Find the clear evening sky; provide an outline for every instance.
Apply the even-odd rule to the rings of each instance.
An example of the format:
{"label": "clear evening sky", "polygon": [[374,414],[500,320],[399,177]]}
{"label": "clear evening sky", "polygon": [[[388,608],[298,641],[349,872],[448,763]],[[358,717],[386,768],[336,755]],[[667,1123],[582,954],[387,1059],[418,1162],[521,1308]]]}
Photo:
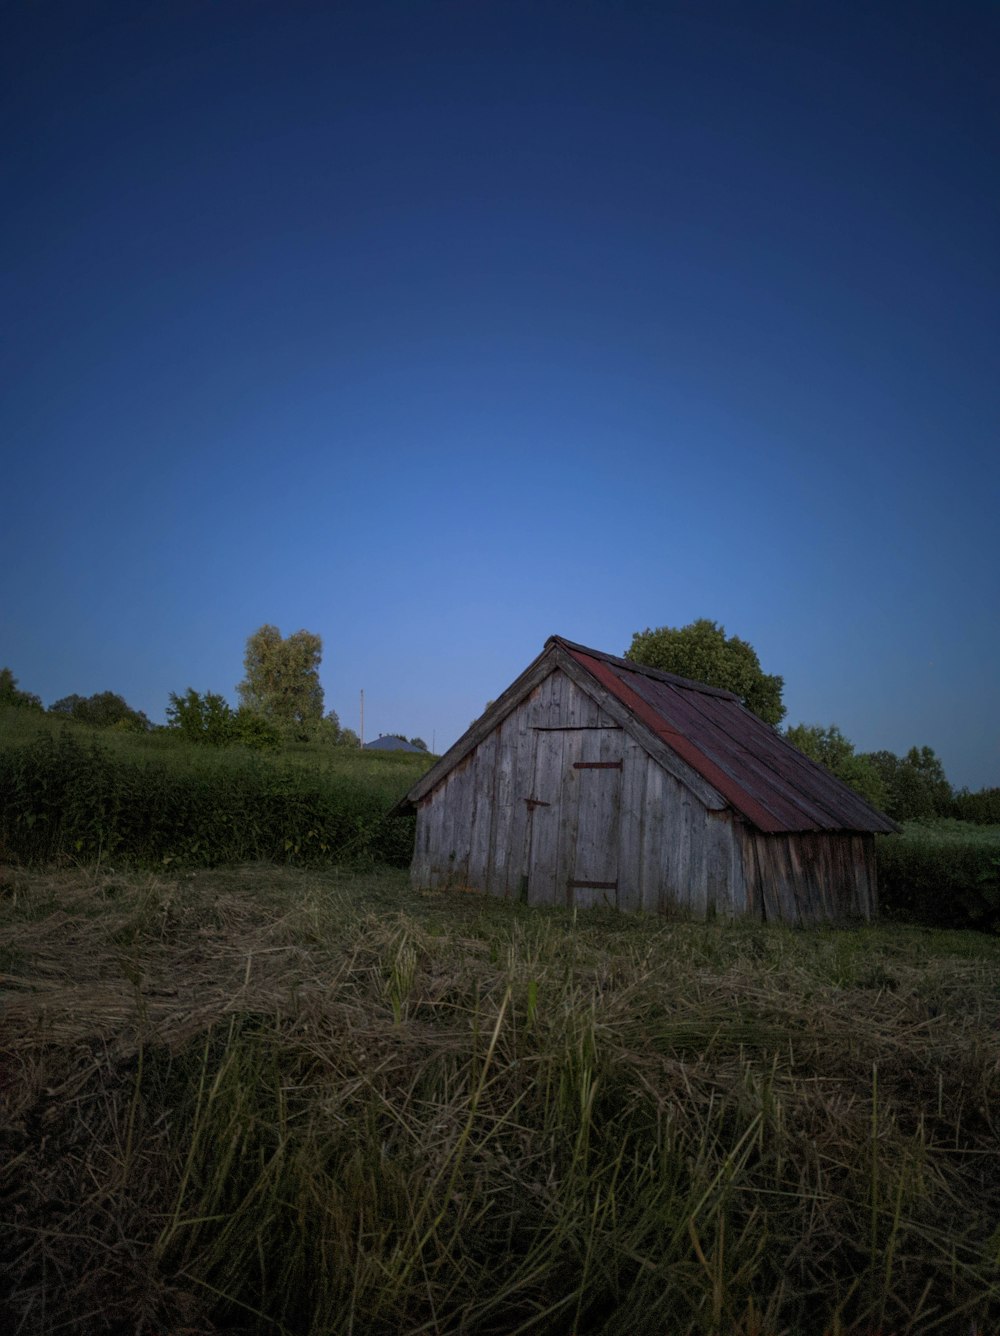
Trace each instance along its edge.
{"label": "clear evening sky", "polygon": [[110,689],[161,721],[171,690],[236,692],[246,636],[264,622],[323,635],[326,703],[357,729],[359,688],[366,689],[366,735],[402,730],[445,749],[556,633],[619,654],[637,629],[710,617],[755,645],[765,670],[784,675],[788,722],[837,723],[860,750],[932,745],[955,785],[1000,785],[1000,284],[1000,5],[984,4],[738,3],[171,3],[9,0],[2,6],[3,544],[0,661],[43,700]]}

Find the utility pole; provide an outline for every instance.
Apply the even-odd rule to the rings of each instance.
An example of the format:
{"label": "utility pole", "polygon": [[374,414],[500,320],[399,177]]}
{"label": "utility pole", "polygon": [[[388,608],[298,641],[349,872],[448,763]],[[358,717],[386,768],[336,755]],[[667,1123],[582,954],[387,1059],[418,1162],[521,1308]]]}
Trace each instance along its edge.
{"label": "utility pole", "polygon": [[360,694],[360,746],[364,747],[364,689],[361,689]]}

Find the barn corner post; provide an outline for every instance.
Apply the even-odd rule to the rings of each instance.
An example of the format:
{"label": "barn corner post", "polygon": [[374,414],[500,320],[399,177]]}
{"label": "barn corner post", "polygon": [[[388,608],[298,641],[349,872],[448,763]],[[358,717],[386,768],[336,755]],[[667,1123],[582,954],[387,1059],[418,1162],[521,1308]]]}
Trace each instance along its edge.
{"label": "barn corner post", "polygon": [[731,693],[679,678],[553,636],[538,657],[406,796],[419,812],[413,871],[430,885],[457,884],[532,904],[609,905],[625,910],[668,911],[675,907],[699,918],[747,916],[802,924],[875,914],[874,833],[897,828],[748,711]]}

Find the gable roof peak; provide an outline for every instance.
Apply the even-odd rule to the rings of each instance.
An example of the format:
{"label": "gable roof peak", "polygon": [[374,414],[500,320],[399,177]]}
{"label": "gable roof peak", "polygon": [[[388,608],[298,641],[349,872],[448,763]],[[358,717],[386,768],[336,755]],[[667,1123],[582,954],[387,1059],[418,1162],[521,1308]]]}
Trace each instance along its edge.
{"label": "gable roof peak", "polygon": [[634,661],[585,646],[558,635],[551,635],[546,642],[546,650],[551,646],[558,646],[571,653],[582,654],[593,659],[673,686],[736,702],[742,705],[740,698],[733,692],[662,670]]}
{"label": "gable roof peak", "polygon": [[735,694],[639,664],[553,635],[547,639],[543,651],[403,798],[395,810],[402,810],[422,799],[553,672],[562,671],[620,723],[649,754],[691,790],[711,810],[730,808],[764,833],[817,831],[890,832],[899,828],[749,710]]}

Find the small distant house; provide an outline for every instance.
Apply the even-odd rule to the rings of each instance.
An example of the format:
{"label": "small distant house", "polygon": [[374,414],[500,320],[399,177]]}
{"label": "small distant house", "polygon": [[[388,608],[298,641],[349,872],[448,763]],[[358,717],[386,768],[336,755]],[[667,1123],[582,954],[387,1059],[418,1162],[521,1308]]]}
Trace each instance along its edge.
{"label": "small distant house", "polygon": [[381,735],[376,739],[364,744],[365,750],[396,751],[427,754],[423,749],[411,743],[401,736],[395,735]]}
{"label": "small distant house", "polygon": [[659,913],[676,907],[697,916],[743,916],[802,924],[873,917],[877,909],[875,834],[899,828],[748,710],[733,694],[552,637],[539,656],[446,754],[410,790],[400,807],[417,811],[412,877],[421,887],[460,885],[534,904],[601,905]]}

